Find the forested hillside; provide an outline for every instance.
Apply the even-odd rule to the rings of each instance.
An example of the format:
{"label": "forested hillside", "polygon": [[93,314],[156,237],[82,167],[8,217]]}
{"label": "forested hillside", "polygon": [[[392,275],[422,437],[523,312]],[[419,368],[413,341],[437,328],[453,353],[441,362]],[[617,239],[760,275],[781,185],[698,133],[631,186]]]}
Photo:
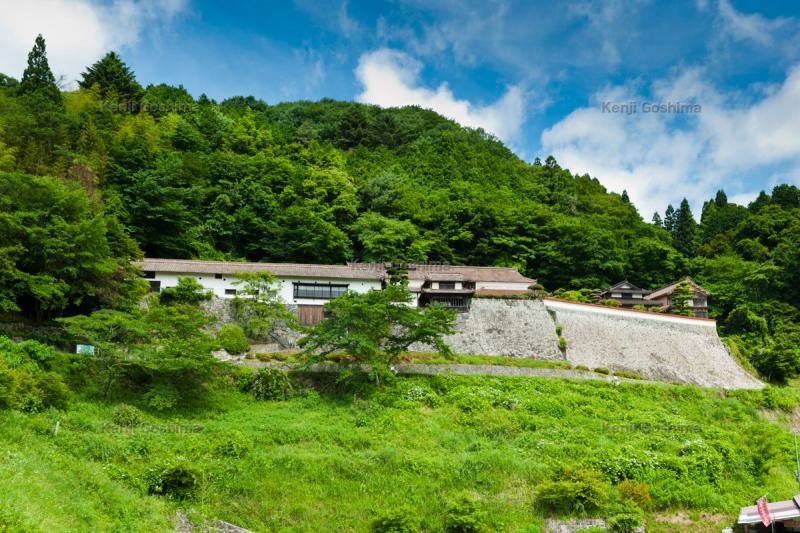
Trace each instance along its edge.
{"label": "forested hillside", "polygon": [[142,87],[118,55],[111,53],[85,71],[77,90],[60,91],[47,64],[44,40],[39,39],[21,81],[0,74],[0,311],[40,320],[116,305],[126,297],[127,260],[140,256],[332,263],[348,261],[433,261],[461,264],[514,266],[549,289],[603,288],[623,278],[650,289],[688,275],[712,291],[712,309],[722,328],[763,373],[780,380],[800,371],[800,189],[782,184],[745,207],[729,203],[722,191],[706,203],[697,223],[686,202],[647,223],[625,196],[608,192],[594,177],[573,175],[550,157],[529,165],[484,131],[467,129],[431,111],[413,107],[393,109],[329,100],[271,105],[251,97],[232,97],[219,103],[166,84]]}

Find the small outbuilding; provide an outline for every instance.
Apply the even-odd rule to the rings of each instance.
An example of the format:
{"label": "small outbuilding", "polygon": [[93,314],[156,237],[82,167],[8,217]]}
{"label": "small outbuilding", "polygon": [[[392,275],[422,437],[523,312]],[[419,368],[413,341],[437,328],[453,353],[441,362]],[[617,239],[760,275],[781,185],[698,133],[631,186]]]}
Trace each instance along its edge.
{"label": "small outbuilding", "polygon": [[[774,532],[800,532],[800,495],[796,495],[790,500],[776,502],[767,504],[770,516],[774,524]],[[767,527],[762,524],[762,520],[757,506],[753,505],[741,508],[738,520],[737,522],[739,526],[736,530],[746,533],[759,533],[763,532],[770,533],[773,531],[772,525]]]}

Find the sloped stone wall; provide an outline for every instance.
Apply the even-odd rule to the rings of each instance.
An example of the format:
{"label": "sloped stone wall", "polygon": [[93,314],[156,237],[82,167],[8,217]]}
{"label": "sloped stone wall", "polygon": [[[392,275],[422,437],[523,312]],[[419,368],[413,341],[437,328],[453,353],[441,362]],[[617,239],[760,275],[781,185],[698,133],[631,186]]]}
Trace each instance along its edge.
{"label": "sloped stone wall", "polygon": [[555,322],[563,327],[562,335],[567,341],[566,360],[575,365],[584,365],[590,368],[603,367],[613,371],[632,371],[650,379],[724,388],[758,388],[764,385],[742,369],[732,357],[718,335],[714,321],[638,312],[550,300],[545,300],[545,306],[554,314]]}
{"label": "sloped stone wall", "polygon": [[[456,334],[446,337],[445,340],[454,353],[476,355],[490,355],[553,360],[565,358],[558,347],[558,340],[555,330],[555,324],[541,301],[535,300],[512,300],[476,298],[472,300],[469,311],[459,315],[455,325]],[[432,347],[420,345],[412,345],[412,351],[430,351]]]}

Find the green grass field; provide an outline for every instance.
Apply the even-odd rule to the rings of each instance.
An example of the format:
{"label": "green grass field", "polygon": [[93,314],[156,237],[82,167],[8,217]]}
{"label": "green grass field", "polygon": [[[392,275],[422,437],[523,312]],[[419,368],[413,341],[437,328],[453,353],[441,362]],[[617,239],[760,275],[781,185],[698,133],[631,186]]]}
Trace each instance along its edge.
{"label": "green grass field", "polygon": [[[146,411],[135,428],[114,424],[112,412],[120,402],[138,405],[134,396],[107,401],[75,397],[68,410],[30,414],[0,411],[0,531],[173,531],[175,510],[186,509],[194,521],[221,519],[257,531],[369,531],[376,517],[389,511],[415,515],[425,531],[444,531],[450,504],[466,493],[477,503],[486,531],[541,531],[544,517],[565,514],[606,516],[612,507],[628,506],[618,484],[627,479],[647,486],[651,501],[642,505],[651,531],[717,531],[732,520],[739,507],[768,492],[772,501],[797,494],[790,420],[800,397],[796,389],[730,392],[669,385],[619,384],[530,378],[444,377],[399,377],[380,389],[366,383],[342,385],[328,377],[301,377],[297,395],[286,401],[257,401],[236,389],[231,379],[221,379],[194,398],[191,407],[164,414]],[[547,510],[537,503],[537,492],[550,481],[566,479],[565,467],[589,472],[608,497],[601,508]],[[197,478],[197,488],[185,500],[147,493],[154,474],[174,465],[188,465]],[[675,516],[695,523],[674,529]]]}

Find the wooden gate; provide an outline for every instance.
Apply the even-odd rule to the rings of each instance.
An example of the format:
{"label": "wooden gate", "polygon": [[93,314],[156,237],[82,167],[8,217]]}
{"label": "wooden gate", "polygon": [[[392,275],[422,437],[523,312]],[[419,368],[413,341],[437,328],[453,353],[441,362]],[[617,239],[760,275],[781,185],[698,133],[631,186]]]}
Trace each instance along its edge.
{"label": "wooden gate", "polygon": [[297,305],[296,312],[297,316],[301,325],[308,326],[315,324],[324,319],[323,309],[323,305]]}

